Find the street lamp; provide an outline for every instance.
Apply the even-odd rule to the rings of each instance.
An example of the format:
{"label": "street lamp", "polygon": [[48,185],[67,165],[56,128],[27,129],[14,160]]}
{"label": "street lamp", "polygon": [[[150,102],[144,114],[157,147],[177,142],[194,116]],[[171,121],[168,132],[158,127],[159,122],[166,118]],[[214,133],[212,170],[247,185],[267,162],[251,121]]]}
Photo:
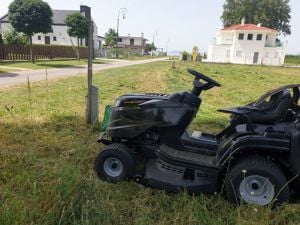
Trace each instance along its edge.
{"label": "street lamp", "polygon": [[127,12],[127,9],[125,8],[120,8],[118,12],[117,25],[117,30],[116,45],[116,58],[118,58],[118,49],[117,51],[118,47],[118,43],[119,31],[119,20],[120,14],[122,14],[122,18],[125,19],[125,16]]}
{"label": "street lamp", "polygon": [[[158,34],[158,32],[156,29],[153,34],[153,38],[152,43],[154,48],[155,45],[154,40],[155,36],[159,35]],[[153,48],[151,51],[151,55],[153,58]]]}
{"label": "street lamp", "polygon": [[169,37],[166,42],[166,57],[168,54],[168,44],[170,41]]}

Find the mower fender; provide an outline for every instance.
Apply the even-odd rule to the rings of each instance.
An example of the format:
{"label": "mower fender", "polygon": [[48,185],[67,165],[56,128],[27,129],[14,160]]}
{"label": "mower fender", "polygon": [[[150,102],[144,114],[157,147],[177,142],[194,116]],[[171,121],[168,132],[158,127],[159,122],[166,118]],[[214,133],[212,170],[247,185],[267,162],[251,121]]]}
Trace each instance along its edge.
{"label": "mower fender", "polygon": [[218,166],[223,166],[231,160],[234,156],[243,154],[247,155],[256,154],[265,154],[269,156],[275,157],[279,157],[281,155],[290,153],[290,138],[273,138],[264,136],[252,135],[244,135],[246,136],[239,137],[235,139],[232,139],[227,142],[223,144],[216,160]]}

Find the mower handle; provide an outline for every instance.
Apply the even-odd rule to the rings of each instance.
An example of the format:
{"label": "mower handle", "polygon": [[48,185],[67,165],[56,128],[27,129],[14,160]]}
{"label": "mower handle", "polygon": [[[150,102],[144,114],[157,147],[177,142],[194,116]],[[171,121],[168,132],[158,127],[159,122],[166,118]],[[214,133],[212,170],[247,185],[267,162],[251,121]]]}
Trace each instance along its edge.
{"label": "mower handle", "polygon": [[[187,71],[193,75],[195,76],[194,83],[193,81],[194,86],[192,90],[192,94],[199,96],[203,90],[208,90],[216,86],[218,87],[222,86],[219,83],[211,78],[208,77],[203,74],[192,69],[188,69]],[[204,84],[199,81],[202,80],[207,81]]]}

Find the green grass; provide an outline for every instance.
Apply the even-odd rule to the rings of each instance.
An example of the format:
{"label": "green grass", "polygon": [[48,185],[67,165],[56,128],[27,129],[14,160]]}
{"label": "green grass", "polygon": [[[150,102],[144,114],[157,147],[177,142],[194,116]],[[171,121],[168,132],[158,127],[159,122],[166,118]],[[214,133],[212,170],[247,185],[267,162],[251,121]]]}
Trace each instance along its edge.
{"label": "green grass", "polygon": [[[34,70],[38,69],[51,68],[58,68],[82,66],[87,64],[87,60],[82,58],[79,62],[77,59],[72,59],[68,60],[64,59],[62,60],[39,60],[34,64],[30,62],[10,61],[0,61],[0,69],[2,65],[3,66],[7,67],[11,67],[10,71],[11,70],[15,68],[34,69]],[[108,63],[108,61],[96,60],[95,59],[93,63],[97,64]],[[5,69],[1,69],[1,70],[6,71],[6,67]]]}
{"label": "green grass", "polygon": [[300,63],[300,56],[298,55],[286,55],[285,59],[285,63],[288,64],[294,64],[299,65]]}
{"label": "green grass", "polygon": [[[86,78],[82,76],[49,83],[45,81],[27,86],[0,91],[0,225],[27,224],[113,224],[137,224],[221,224],[300,224],[300,204],[283,205],[275,210],[250,206],[235,207],[218,195],[208,196],[192,196],[185,193],[176,194],[168,194],[162,191],[146,188],[133,182],[123,182],[115,184],[106,183],[97,179],[93,170],[93,162],[99,150],[104,147],[95,142],[98,131],[97,127],[89,127],[85,125]],[[176,69],[171,69],[172,62],[154,63],[107,70],[94,75],[94,83],[100,87],[101,116],[105,105],[112,104],[118,95],[131,92],[171,92],[181,90],[187,90],[191,88],[192,77],[184,69],[191,67],[204,73],[219,81],[223,86],[204,93],[202,107],[193,124],[195,128],[216,132],[227,124],[227,115],[215,112],[219,108],[241,105],[252,101],[269,89],[291,83],[300,83],[300,70],[293,68],[280,68],[234,65],[200,64],[177,62]]]}

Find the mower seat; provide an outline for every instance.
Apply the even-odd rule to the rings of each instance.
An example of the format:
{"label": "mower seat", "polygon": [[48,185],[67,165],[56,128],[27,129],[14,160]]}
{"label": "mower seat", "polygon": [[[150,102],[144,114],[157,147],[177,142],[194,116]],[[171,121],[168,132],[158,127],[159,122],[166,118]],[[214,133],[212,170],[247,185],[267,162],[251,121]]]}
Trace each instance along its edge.
{"label": "mower seat", "polygon": [[284,120],[288,111],[290,105],[292,101],[292,98],[290,93],[288,89],[284,89],[279,92],[272,95],[269,100],[265,100],[261,102],[257,103],[253,103],[242,107],[238,107],[239,110],[243,111],[247,111],[249,112],[245,113],[251,121],[252,123],[271,124],[278,121],[283,120]]}

